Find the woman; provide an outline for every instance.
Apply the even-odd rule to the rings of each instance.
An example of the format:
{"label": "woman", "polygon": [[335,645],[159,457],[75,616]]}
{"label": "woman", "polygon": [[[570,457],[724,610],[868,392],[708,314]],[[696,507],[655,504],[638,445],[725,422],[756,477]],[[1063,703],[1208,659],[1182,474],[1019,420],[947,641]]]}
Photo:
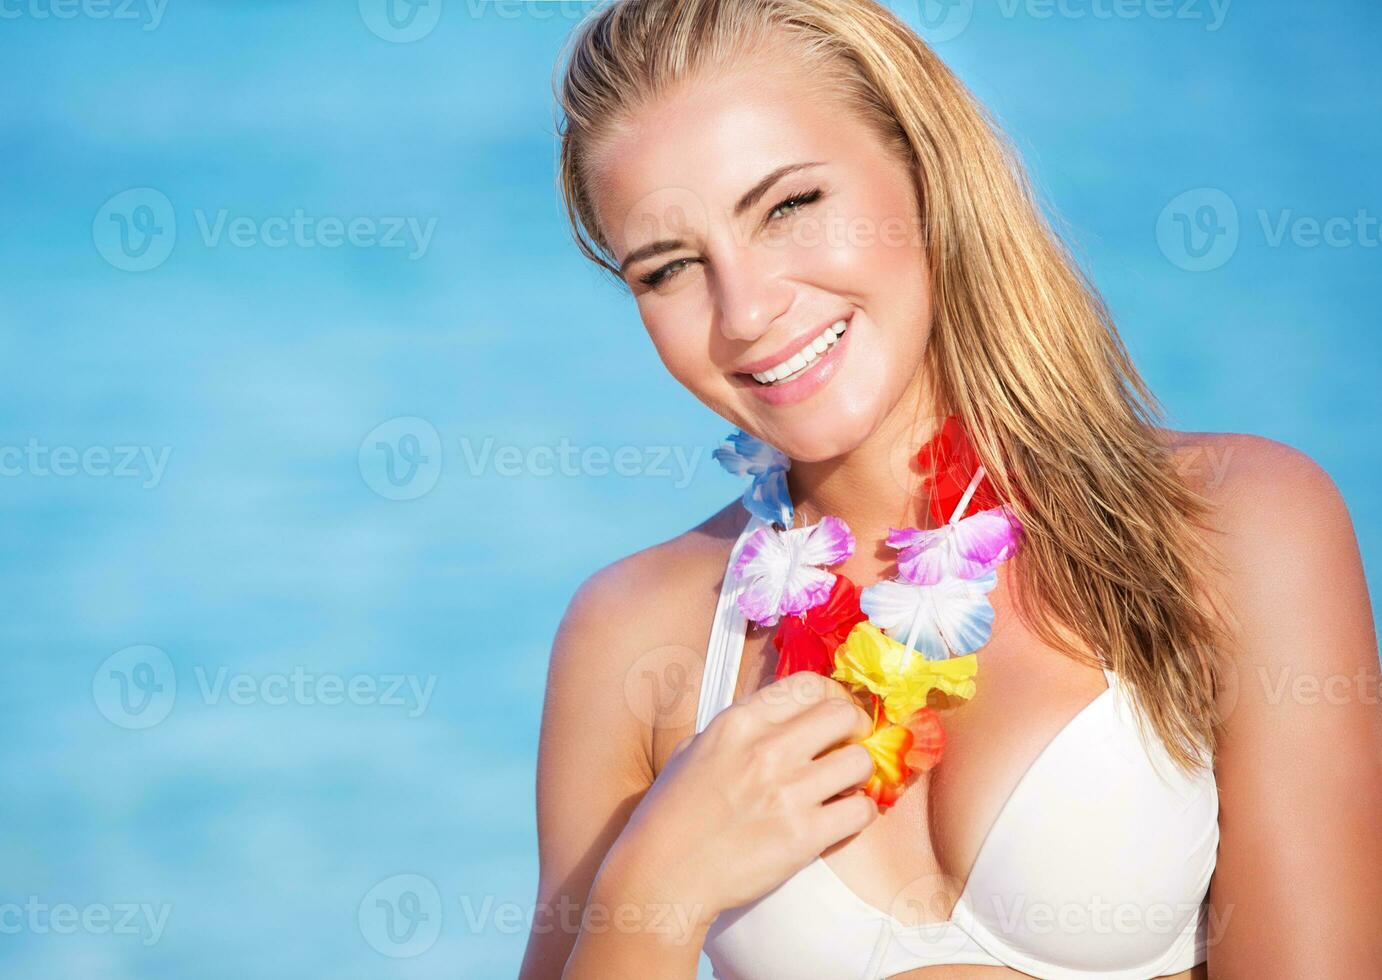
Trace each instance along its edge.
{"label": "woman", "polygon": [[721,978],[1048,976],[1381,976],[1377,648],[1350,516],[1328,476],[1302,453],[1259,437],[1167,431],[1097,297],[1044,224],[1014,163],[972,98],[915,34],[872,0],[628,0],[603,7],[578,31],[562,85],[561,184],[582,250],[627,285],[666,369],[714,412],[784,456],[775,471],[793,508],[770,536],[842,520],[858,546],[835,553],[830,574],[865,587],[897,575],[902,554],[884,544],[891,528],[936,526],[937,481],[915,459],[952,422],[974,451],[971,487],[985,486],[1022,534],[987,597],[992,614],[973,696],[930,698],[945,733],[943,762],[909,777],[880,810],[880,764],[865,742],[882,724],[831,660],[822,669],[785,670],[770,627],[744,623],[744,542],[766,525],[735,502],[688,532],[606,567],[582,586],[564,617],[551,659],[537,778],[542,882],[523,977],[694,977],[703,946]]}

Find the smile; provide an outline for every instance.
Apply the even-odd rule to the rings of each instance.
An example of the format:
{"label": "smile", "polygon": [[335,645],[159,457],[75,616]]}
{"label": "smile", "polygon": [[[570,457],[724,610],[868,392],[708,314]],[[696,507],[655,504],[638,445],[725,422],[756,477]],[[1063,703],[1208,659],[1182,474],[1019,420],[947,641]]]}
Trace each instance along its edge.
{"label": "smile", "polygon": [[789,382],[805,371],[821,356],[837,343],[847,328],[847,321],[841,318],[801,348],[797,353],[764,371],[751,374],[753,379],[763,385],[769,386]]}

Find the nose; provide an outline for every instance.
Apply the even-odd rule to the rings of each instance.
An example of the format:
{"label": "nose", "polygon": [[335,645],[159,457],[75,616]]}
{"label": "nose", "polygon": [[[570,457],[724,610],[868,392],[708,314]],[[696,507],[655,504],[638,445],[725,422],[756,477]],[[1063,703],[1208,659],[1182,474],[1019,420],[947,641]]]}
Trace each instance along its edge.
{"label": "nose", "polygon": [[726,249],[727,257],[713,267],[721,335],[729,339],[746,342],[756,340],[770,330],[776,319],[792,306],[793,291],[771,249],[759,243]]}

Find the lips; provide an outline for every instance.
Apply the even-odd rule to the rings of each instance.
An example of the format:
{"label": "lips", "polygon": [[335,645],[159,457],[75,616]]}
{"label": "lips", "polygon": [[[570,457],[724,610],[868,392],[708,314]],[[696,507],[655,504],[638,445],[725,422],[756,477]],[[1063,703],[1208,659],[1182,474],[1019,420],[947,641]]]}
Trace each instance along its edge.
{"label": "lips", "polygon": [[846,329],[824,353],[817,356],[803,368],[778,381],[763,383],[747,375],[735,375],[737,386],[748,391],[757,398],[777,408],[803,402],[828,384],[839,371],[855,333],[854,329]]}
{"label": "lips", "polygon": [[784,382],[803,370],[833,347],[848,328],[850,315],[834,318],[809,332],[801,334],[774,354],[746,364],[738,369],[740,374],[751,377],[756,384],[771,384]]}

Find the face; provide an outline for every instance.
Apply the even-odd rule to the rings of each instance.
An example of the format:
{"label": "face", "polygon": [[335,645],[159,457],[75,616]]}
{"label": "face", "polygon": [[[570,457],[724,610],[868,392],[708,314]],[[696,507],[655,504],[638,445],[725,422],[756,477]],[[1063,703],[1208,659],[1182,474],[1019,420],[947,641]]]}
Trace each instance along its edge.
{"label": "face", "polygon": [[847,454],[884,429],[889,416],[925,381],[919,376],[932,320],[926,257],[918,229],[918,204],[910,173],[864,122],[814,89],[811,78],[789,54],[779,53],[748,68],[696,79],[640,113],[592,154],[593,207],[666,369],[712,411],[801,461],[823,461]]}

